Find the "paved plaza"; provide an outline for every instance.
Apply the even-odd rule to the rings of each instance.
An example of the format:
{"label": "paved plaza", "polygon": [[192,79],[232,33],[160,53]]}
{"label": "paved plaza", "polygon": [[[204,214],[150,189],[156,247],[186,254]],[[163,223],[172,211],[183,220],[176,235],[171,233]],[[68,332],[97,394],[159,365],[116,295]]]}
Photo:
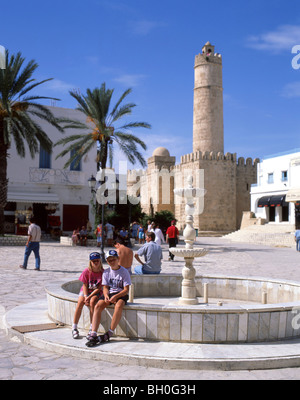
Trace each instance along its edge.
{"label": "paved plaza", "polygon": [[[94,379],[103,380],[107,379],[107,370],[113,370],[113,374],[109,374],[109,379],[148,380],[157,380],[250,379],[300,379],[300,367],[283,369],[230,371],[214,370],[163,369],[144,366],[140,366],[88,359],[42,350],[22,343],[18,339],[10,340],[6,334],[3,324],[0,323],[0,380],[20,379],[37,380],[48,379],[52,380],[57,379]],[[31,255],[27,271],[21,270],[18,266],[23,262],[24,246],[0,247],[0,274],[1,278],[0,297],[0,313],[1,317],[9,311],[13,311],[15,307],[24,305],[34,302],[44,304],[46,297],[44,287],[47,282],[61,280],[73,280],[78,278],[82,270],[88,265],[88,254],[96,248],[90,247],[73,247],[63,246],[56,242],[41,242],[41,271],[34,271],[34,256]],[[300,281],[300,253],[296,252],[295,248],[277,247],[271,247],[241,243],[234,243],[222,238],[198,237],[196,245],[209,249],[209,254],[193,263],[198,274],[223,274],[233,276],[241,276],[269,278],[277,278],[283,280]],[[169,263],[167,246],[163,245],[163,260],[162,273],[181,273],[183,262],[179,259]]]}

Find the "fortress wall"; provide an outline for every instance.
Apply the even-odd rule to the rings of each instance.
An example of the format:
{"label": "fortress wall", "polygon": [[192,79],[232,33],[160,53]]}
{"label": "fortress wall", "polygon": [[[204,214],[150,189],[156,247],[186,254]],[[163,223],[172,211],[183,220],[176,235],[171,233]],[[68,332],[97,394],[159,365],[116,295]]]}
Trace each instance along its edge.
{"label": "fortress wall", "polygon": [[[256,182],[256,167],[258,160],[249,158],[245,161],[242,157],[237,160],[236,153],[206,152],[197,151],[181,157],[181,163],[179,167],[182,172],[184,169],[196,171],[198,169],[204,169],[204,187],[207,191],[204,200],[204,209],[202,214],[194,216],[194,222],[195,228],[205,231],[233,231],[239,228],[242,216],[242,212],[250,210],[250,190],[251,184]],[[180,217],[184,214],[184,206],[175,206],[175,212],[176,218],[180,221],[180,225],[184,225],[184,218]]]}
{"label": "fortress wall", "polygon": [[236,213],[236,228],[239,229],[241,224],[243,213],[245,211],[251,211],[251,199],[250,195],[251,185],[257,182],[257,166],[259,159],[246,158],[246,160],[242,157],[240,157],[237,164],[236,185],[237,206]]}

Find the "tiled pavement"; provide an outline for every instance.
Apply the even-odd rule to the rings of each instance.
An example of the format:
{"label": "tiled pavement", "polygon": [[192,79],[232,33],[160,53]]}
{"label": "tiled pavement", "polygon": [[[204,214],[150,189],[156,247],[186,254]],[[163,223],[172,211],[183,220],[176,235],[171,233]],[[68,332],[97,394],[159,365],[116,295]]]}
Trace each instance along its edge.
{"label": "tiled pavement", "polygon": [[[266,370],[218,371],[178,369],[172,370],[132,365],[123,365],[117,362],[92,360],[66,355],[61,355],[20,343],[17,339],[11,340],[7,337],[4,330],[0,328],[0,379],[32,379],[36,380],[47,379],[107,379],[107,370],[113,368],[114,374],[110,375],[110,379],[120,379],[120,375],[125,379],[165,380],[174,379],[186,380],[195,379],[300,379],[300,368],[289,368]],[[40,272],[34,271],[34,258],[32,254],[27,271],[19,269],[18,267],[23,261],[24,247],[0,247],[0,272],[1,280],[0,295],[1,303],[0,314],[4,314],[18,306],[34,302],[44,301],[46,297],[44,287],[46,282],[63,279],[70,280],[77,279],[83,268],[87,265],[88,254],[95,249],[80,247],[73,248],[50,242],[41,244],[42,267]],[[224,274],[236,276],[255,276],[300,281],[300,254],[291,248],[269,247],[242,243],[232,243],[221,238],[205,238],[197,238],[197,246],[208,248],[210,252],[204,257],[194,263],[198,274]],[[162,272],[181,274],[182,261],[167,262],[168,254],[166,245],[163,246],[164,259]]]}

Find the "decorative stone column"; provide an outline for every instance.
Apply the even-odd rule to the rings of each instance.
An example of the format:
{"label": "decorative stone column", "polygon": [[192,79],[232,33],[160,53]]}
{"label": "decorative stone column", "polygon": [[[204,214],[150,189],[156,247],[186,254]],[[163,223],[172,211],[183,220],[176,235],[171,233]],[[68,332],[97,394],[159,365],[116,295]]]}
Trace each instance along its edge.
{"label": "decorative stone column", "polygon": [[193,177],[189,176],[187,180],[188,184],[187,188],[174,190],[175,195],[176,195],[186,198],[186,204],[185,208],[186,216],[186,226],[183,232],[183,235],[185,243],[185,248],[170,248],[170,252],[179,257],[183,257],[185,261],[185,265],[182,271],[183,278],[181,288],[181,296],[179,300],[179,304],[192,305],[198,304],[196,293],[195,278],[196,272],[193,266],[193,261],[195,257],[201,257],[207,254],[208,250],[202,248],[194,249],[193,246],[196,236],[196,232],[193,226],[194,202],[194,197],[204,196],[207,191],[205,189],[195,188],[192,187]]}

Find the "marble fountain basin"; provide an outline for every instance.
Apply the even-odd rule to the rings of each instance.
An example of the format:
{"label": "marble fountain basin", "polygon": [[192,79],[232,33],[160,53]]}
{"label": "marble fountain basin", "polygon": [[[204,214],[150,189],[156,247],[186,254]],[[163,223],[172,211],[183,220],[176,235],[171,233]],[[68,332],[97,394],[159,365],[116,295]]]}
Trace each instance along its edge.
{"label": "marble fountain basin", "polygon": [[[134,289],[134,301],[125,306],[123,316],[119,325],[116,330],[116,335],[136,339],[198,343],[230,343],[274,341],[300,337],[300,318],[296,316],[300,311],[300,283],[255,277],[241,277],[214,275],[196,277],[195,282],[198,305],[179,305],[178,300],[181,293],[182,276],[173,274],[161,274],[159,275],[132,275],[132,281]],[[51,319],[71,326],[81,285],[81,281],[60,281],[47,284],[46,288],[48,303],[48,314]],[[99,329],[100,334],[109,328],[114,306],[110,306],[104,311]],[[79,328],[88,330],[90,324],[88,307],[84,307],[79,323]],[[208,284],[208,303],[203,303],[203,296],[204,284]],[[267,304],[262,304],[262,298],[267,299]]]}

